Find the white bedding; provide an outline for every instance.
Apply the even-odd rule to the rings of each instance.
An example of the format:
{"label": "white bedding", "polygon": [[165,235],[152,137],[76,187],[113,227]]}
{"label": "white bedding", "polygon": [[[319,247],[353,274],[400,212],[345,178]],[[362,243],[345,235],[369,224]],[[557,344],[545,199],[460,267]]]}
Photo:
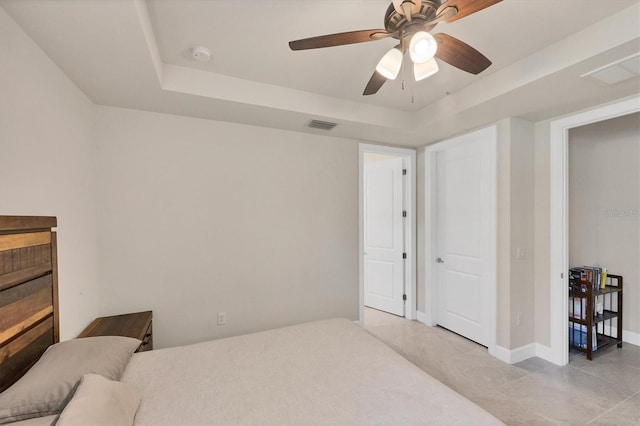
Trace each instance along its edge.
{"label": "white bedding", "polygon": [[481,408],[428,375],[349,320],[335,319],[180,347],[134,354],[121,380],[132,384],[142,391],[142,401],[135,420],[135,425],[252,424],[341,424],[390,424],[483,425],[503,424]]}

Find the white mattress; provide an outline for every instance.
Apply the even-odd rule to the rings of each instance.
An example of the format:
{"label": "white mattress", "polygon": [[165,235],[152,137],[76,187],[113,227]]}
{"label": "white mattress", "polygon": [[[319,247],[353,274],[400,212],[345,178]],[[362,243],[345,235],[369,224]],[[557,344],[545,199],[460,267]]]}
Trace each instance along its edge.
{"label": "white mattress", "polygon": [[388,424],[493,425],[502,423],[481,408],[428,375],[349,320],[335,319],[191,345],[135,354],[121,380],[132,384],[142,390],[143,398],[135,420],[135,425],[256,424],[284,425],[289,424]]}

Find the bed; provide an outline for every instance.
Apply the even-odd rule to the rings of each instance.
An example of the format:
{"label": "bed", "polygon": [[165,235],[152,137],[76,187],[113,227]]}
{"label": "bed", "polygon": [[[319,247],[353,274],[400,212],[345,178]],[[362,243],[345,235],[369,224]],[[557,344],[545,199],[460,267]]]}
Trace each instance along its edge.
{"label": "bed", "polygon": [[[142,425],[249,424],[399,424],[478,425],[502,424],[490,414],[428,375],[348,319],[331,319],[186,346],[134,353],[139,341],[122,337],[101,337],[71,340],[47,347],[57,341],[57,292],[56,265],[46,270],[42,267],[37,278],[50,277],[51,285],[40,285],[38,308],[25,308],[34,300],[33,292],[18,289],[35,278],[24,281],[26,274],[0,290],[0,315],[13,304],[14,319],[1,326],[0,335],[8,339],[0,345],[1,386],[8,389],[0,395],[0,423],[11,420],[13,425],[129,424]],[[6,217],[0,216],[0,233],[18,234],[52,232],[38,228],[7,231]],[[30,346],[25,341],[39,341],[36,351],[8,350],[8,345],[20,340],[22,347]],[[2,244],[4,235],[0,235],[0,259],[8,259],[2,252],[15,249]],[[23,337],[45,323],[40,329],[46,337]],[[25,413],[24,406],[31,397],[40,400]],[[13,289],[11,303],[5,303],[8,288]],[[55,233],[48,243],[50,250],[55,250]],[[50,386],[53,390],[46,395],[47,401],[42,394]],[[49,307],[42,308],[42,299],[50,303]],[[0,282],[7,277],[0,268]],[[33,317],[33,311],[38,311],[43,318]],[[15,321],[23,322],[24,327],[15,327]],[[53,224],[52,220],[30,224]]]}

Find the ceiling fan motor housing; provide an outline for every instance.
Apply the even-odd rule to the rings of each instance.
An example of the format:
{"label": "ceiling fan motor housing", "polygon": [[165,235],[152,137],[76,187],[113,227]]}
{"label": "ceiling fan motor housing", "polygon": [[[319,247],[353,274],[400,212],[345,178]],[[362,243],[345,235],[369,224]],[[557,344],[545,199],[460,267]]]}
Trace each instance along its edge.
{"label": "ceiling fan motor housing", "polygon": [[437,10],[441,3],[439,0],[422,0],[420,6],[419,12],[414,12],[411,16],[411,22],[407,17],[397,11],[393,3],[388,8],[384,20],[385,28],[388,33],[393,33],[392,38],[400,39],[413,34],[418,31],[429,31],[434,28],[436,24],[426,24],[435,18]]}

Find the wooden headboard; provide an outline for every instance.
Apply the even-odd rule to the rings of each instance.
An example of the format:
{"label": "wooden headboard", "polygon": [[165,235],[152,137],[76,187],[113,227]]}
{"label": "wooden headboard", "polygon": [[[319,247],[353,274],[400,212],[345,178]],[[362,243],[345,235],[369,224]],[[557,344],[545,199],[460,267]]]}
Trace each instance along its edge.
{"label": "wooden headboard", "polygon": [[0,216],[0,392],[7,388],[21,377],[39,358],[49,345],[59,342],[57,258],[56,233],[51,230],[58,225],[56,217],[22,216]]}

